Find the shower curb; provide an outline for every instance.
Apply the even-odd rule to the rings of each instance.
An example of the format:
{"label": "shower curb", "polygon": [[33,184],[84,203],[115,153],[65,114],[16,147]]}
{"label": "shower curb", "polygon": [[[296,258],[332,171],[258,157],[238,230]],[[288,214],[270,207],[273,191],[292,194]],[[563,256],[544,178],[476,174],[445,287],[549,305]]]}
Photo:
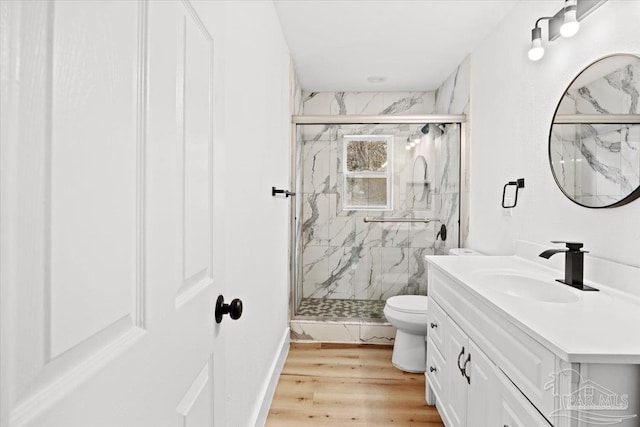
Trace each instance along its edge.
{"label": "shower curb", "polygon": [[295,320],[290,320],[291,342],[321,342],[390,345],[394,343],[396,328],[385,322],[376,322],[345,320],[346,321],[334,320]]}

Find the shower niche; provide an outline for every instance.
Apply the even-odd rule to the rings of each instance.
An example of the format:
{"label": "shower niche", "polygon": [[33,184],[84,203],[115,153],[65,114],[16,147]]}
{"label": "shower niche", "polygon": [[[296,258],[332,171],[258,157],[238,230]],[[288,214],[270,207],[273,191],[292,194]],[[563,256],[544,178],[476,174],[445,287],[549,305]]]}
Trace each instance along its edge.
{"label": "shower niche", "polygon": [[[328,123],[296,124],[296,184],[293,268],[292,311],[294,320],[385,322],[382,312],[386,299],[396,295],[428,293],[424,255],[446,255],[450,248],[459,247],[461,122],[447,123],[422,122],[402,123],[348,123]],[[444,224],[447,230],[446,241],[438,233]]]}

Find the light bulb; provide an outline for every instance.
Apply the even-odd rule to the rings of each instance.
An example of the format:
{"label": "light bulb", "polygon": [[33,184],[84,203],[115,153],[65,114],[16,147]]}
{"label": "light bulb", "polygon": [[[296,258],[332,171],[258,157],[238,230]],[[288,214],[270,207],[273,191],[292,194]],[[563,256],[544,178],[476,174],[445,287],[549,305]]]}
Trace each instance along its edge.
{"label": "light bulb", "polygon": [[409,143],[409,145],[411,148],[415,147],[416,143],[412,141],[412,142]]}
{"label": "light bulb", "polygon": [[414,139],[414,144],[419,144],[421,141],[421,139],[419,138]]}
{"label": "light bulb", "polygon": [[536,61],[542,58],[544,54],[544,49],[541,42],[541,29],[536,26],[532,31],[532,44],[528,54],[529,60]]}
{"label": "light bulb", "polygon": [[580,25],[576,17],[576,6],[569,6],[566,10],[564,16],[564,20],[560,30],[561,35],[568,38],[574,36],[578,32]]}
{"label": "light bulb", "polygon": [[542,58],[544,54],[544,48],[542,47],[541,40],[539,39],[535,39],[532,43],[532,45],[528,53],[529,60],[536,61]]}
{"label": "light bulb", "polygon": [[406,143],[405,148],[407,151],[411,149],[411,147],[408,143],[407,145]]}

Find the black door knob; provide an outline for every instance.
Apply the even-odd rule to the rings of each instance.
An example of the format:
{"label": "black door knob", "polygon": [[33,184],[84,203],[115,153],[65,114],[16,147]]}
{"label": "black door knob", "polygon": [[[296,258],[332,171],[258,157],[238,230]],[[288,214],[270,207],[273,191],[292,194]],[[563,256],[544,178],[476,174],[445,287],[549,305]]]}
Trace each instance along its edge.
{"label": "black door knob", "polygon": [[243,310],[243,305],[241,300],[237,298],[232,300],[230,304],[225,304],[223,295],[219,295],[217,299],[215,310],[215,319],[217,323],[221,323],[222,319],[225,314],[229,314],[231,318],[235,320],[240,318],[242,314]]}

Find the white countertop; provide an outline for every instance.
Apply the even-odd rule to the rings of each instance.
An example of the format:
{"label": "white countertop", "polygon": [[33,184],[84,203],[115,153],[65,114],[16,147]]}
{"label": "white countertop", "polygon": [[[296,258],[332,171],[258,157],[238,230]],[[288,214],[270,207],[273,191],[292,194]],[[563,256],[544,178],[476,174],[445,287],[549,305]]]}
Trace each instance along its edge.
{"label": "white countertop", "polygon": [[[455,279],[472,292],[485,300],[489,306],[562,359],[574,363],[615,363],[640,364],[640,297],[602,284],[585,281],[589,285],[598,288],[599,292],[581,291],[555,281],[563,276],[563,272],[544,267],[539,264],[517,256],[482,256],[478,257],[426,256],[427,261],[434,267]],[[577,301],[568,303],[544,302],[509,295],[492,289],[479,279],[479,272],[493,270],[516,272],[563,287],[577,296]],[[633,283],[639,287],[640,283]]]}

